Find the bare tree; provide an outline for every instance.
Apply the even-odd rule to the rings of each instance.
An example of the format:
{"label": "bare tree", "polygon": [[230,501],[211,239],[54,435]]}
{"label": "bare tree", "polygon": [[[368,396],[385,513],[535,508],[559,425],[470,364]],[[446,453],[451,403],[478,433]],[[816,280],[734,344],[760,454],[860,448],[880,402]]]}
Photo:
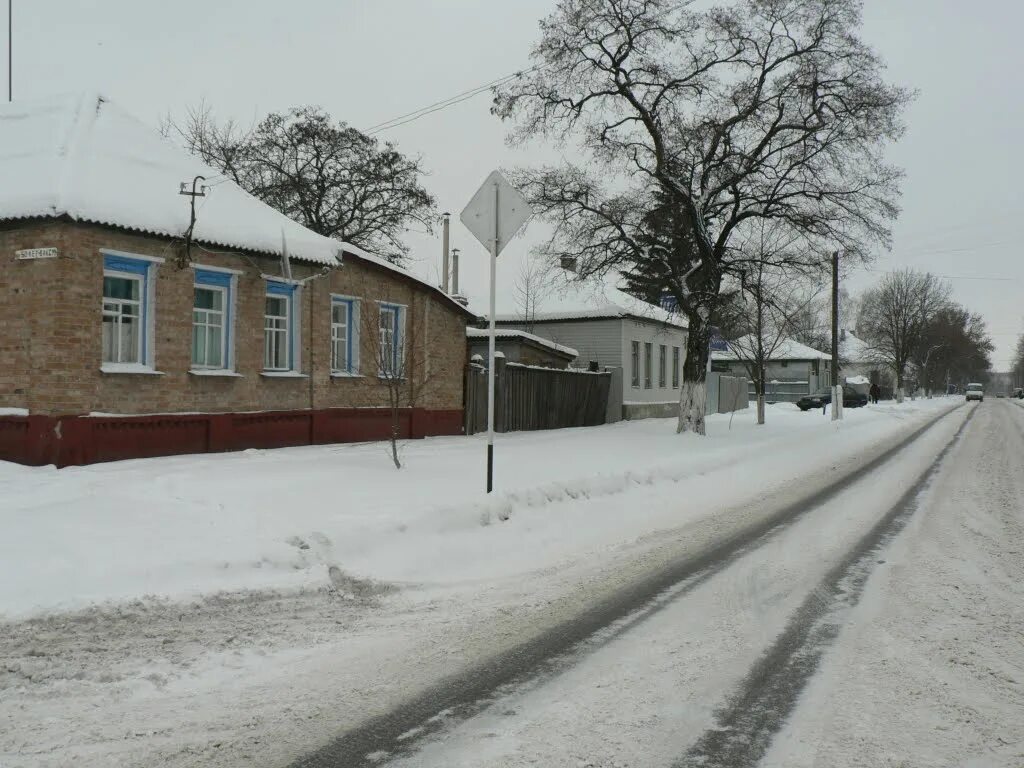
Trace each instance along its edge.
{"label": "bare tree", "polygon": [[539,251],[552,260],[564,255],[575,260],[580,277],[610,271],[622,272],[633,293],[651,301],[669,293],[690,322],[678,430],[704,433],[705,379],[710,319],[715,315],[724,278],[737,277],[746,260],[733,246],[734,233],[749,220],[771,220],[790,227],[809,245],[800,254],[828,253],[838,247],[851,259],[864,258],[872,247],[889,243],[901,172],[884,161],[883,148],[902,134],[900,115],[911,94],[882,80],[882,61],[856,35],[861,22],[859,0],[739,0],[728,6],[695,11],[684,0],[563,0],[541,26],[541,38],[533,50],[534,68],[497,91],[494,113],[516,123],[509,141],[520,144],[540,137],[575,143],[588,161],[519,172],[518,183],[554,231]]}
{"label": "bare tree", "polygon": [[908,365],[926,337],[926,330],[940,312],[949,307],[950,286],[932,274],[909,270],[901,270],[886,274],[878,285],[867,291],[862,299],[858,329],[879,360],[890,367],[895,375],[898,401],[903,399]]}
{"label": "bare tree", "polygon": [[529,258],[521,264],[519,273],[513,285],[512,291],[518,314],[524,324],[524,330],[532,332],[537,312],[538,305],[552,292],[552,283],[549,266],[541,263],[533,258]]}
{"label": "bare tree", "polygon": [[744,240],[742,247],[750,265],[741,275],[741,296],[739,322],[736,328],[740,333],[732,337],[728,343],[731,350],[742,363],[754,385],[757,402],[757,424],[765,424],[766,370],[767,363],[786,342],[794,327],[817,297],[819,290],[803,290],[799,284],[799,276],[775,266],[781,259],[781,251],[799,246],[799,240],[778,227],[762,224],[752,235]]}
{"label": "bare tree", "polygon": [[183,120],[166,117],[161,129],[250,193],[314,231],[362,247],[399,264],[408,252],[401,238],[410,227],[419,226],[429,232],[436,217],[434,199],[420,184],[424,173],[420,159],[401,154],[391,142],[381,143],[343,122],[332,122],[328,114],[315,107],[294,108],[284,113],[272,113],[248,129],[233,121],[217,122],[210,107],[203,103],[187,111]]}
{"label": "bare tree", "polygon": [[386,297],[380,301],[364,303],[360,310],[360,346],[370,352],[371,367],[366,376],[377,376],[381,386],[386,388],[390,420],[389,444],[391,458],[397,470],[402,468],[399,442],[401,438],[403,410],[413,408],[420,404],[424,394],[444,371],[435,364],[431,365],[431,355],[442,344],[451,342],[451,329],[444,326],[444,316],[435,309],[432,314],[432,302],[414,293],[407,307]]}

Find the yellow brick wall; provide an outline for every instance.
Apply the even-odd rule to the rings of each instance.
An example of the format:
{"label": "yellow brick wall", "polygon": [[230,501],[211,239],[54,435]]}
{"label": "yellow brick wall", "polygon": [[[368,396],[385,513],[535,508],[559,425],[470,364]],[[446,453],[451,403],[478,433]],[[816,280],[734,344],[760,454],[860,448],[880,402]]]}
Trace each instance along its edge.
{"label": "yellow brick wall", "polygon": [[[388,405],[387,386],[378,378],[373,339],[378,319],[377,300],[406,304],[406,351],[411,376],[403,391],[403,405],[445,410],[462,408],[462,377],[466,359],[465,316],[433,290],[352,256],[342,266],[304,286],[300,300],[301,370],[308,377],[283,379],[262,377],[265,282],[259,274],[280,274],[279,260],[257,255],[193,250],[194,264],[240,270],[233,327],[236,378],[203,377],[189,374],[194,271],[177,267],[179,246],[167,239],[65,221],[23,223],[0,230],[0,361],[0,407],[22,407],[41,414],[100,412],[120,413],[209,412],[346,407],[378,407]],[[161,376],[101,373],[101,313],[103,248],[167,259],[155,269],[154,363]],[[355,296],[361,301],[361,378],[338,378],[330,376],[330,294]],[[50,246],[60,248],[59,259],[17,261],[14,250]],[[294,262],[293,277],[302,278],[319,272],[315,266]]]}

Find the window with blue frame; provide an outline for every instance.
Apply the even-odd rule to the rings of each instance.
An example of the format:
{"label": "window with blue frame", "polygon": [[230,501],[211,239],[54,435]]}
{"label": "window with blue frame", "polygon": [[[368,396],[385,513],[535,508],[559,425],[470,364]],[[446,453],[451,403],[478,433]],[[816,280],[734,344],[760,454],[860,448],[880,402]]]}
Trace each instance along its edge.
{"label": "window with blue frame", "polygon": [[295,323],[295,286],[287,283],[272,281],[268,281],[266,291],[264,321],[264,370],[274,372],[284,372],[293,370],[295,365],[295,345],[294,341]]}
{"label": "window with blue frame", "polygon": [[403,321],[404,307],[394,304],[380,303],[379,341],[379,363],[381,376],[399,378],[403,376],[403,368],[404,356]]}
{"label": "window with blue frame", "polygon": [[208,370],[227,370],[231,368],[232,318],[231,314],[232,298],[232,274],[197,268],[195,272],[191,363],[193,369]]}
{"label": "window with blue frame", "polygon": [[102,363],[109,365],[148,365],[152,354],[152,345],[148,328],[150,307],[150,272],[154,262],[125,256],[104,254],[102,314]]}
{"label": "window with blue frame", "polygon": [[332,373],[354,375],[358,373],[358,338],[356,317],[357,306],[356,299],[332,296],[331,317],[331,367]]}

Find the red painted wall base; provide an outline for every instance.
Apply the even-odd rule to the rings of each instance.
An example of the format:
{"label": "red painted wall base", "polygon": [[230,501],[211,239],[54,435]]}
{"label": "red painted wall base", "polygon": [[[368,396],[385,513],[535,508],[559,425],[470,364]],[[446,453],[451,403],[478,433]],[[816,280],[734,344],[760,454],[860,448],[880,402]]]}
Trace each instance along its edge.
{"label": "red painted wall base", "polygon": [[[317,444],[382,440],[390,437],[392,426],[392,412],[386,408],[336,409],[213,414],[110,417],[68,416],[0,416],[0,459],[35,466],[51,464],[62,467],[134,458]],[[409,408],[399,411],[399,434],[403,439],[463,434],[463,410],[433,410]]]}

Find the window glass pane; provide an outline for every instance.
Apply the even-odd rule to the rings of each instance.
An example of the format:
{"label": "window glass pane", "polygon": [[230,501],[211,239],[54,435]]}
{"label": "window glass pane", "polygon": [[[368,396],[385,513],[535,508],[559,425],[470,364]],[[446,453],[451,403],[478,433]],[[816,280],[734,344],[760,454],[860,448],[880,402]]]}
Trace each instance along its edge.
{"label": "window glass pane", "polygon": [[219,311],[223,311],[223,292],[219,290],[197,287],[195,289],[194,307],[197,309],[209,309]]}
{"label": "window glass pane", "polygon": [[140,362],[139,355],[139,338],[140,324],[136,318],[128,316],[122,316],[120,324],[120,353],[117,362],[134,363]]}
{"label": "window glass pane", "polygon": [[140,280],[135,279],[110,276],[104,276],[104,298],[126,299],[127,300],[138,301],[140,298]]}
{"label": "window glass pane", "polygon": [[287,313],[287,301],[284,297],[268,296],[266,299],[266,315],[271,316],[286,317]]}
{"label": "window glass pane", "polygon": [[116,362],[116,330],[115,319],[113,316],[104,314],[102,325],[102,362],[107,363],[112,362]]}
{"label": "window glass pane", "polygon": [[219,326],[208,328],[206,350],[206,365],[213,367],[220,368],[224,367],[222,361],[221,338],[221,332]]}
{"label": "window glass pane", "polygon": [[194,365],[201,366],[205,365],[206,349],[206,339],[205,328],[198,326],[193,326],[193,341],[192,362]]}

